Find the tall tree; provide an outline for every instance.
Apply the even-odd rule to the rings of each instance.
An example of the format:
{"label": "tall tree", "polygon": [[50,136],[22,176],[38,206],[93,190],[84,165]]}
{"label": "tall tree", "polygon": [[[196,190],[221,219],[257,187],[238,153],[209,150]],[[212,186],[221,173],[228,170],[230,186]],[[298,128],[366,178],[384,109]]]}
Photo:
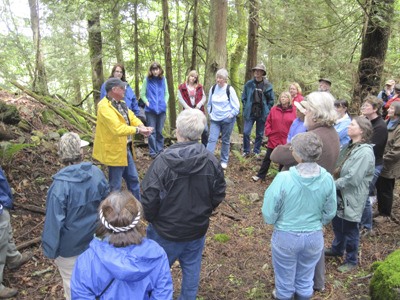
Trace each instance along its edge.
{"label": "tall tree", "polygon": [[31,27],[33,34],[33,41],[35,48],[36,53],[34,75],[32,87],[33,91],[45,95],[49,94],[46,74],[41,47],[41,40],[39,24],[39,5],[38,0],[29,0],[30,12],[31,23]]}
{"label": "tall tree", "polygon": [[352,105],[357,111],[363,99],[369,94],[377,94],[380,88],[380,83],[384,66],[386,54],[387,51],[392,19],[394,14],[394,0],[372,0],[367,2],[367,6],[364,8],[366,20],[365,30],[362,43],[361,55],[358,67],[358,81],[354,89],[353,100]]}
{"label": "tall tree", "polygon": [[97,105],[100,100],[100,92],[101,86],[104,81],[103,65],[102,60],[102,37],[100,23],[100,10],[93,5],[90,14],[88,18],[88,40],[90,56],[91,64],[92,75],[93,95],[95,106],[97,110]]}
{"label": "tall tree", "polygon": [[118,63],[124,64],[124,63],[121,40],[121,33],[120,8],[120,1],[116,1],[116,2],[111,5],[113,5],[112,10],[112,23],[113,33],[112,35],[114,39],[115,51],[116,58]]}
{"label": "tall tree", "polygon": [[169,99],[168,105],[169,109],[169,114],[170,128],[175,130],[176,126],[176,109],[175,98],[174,83],[172,69],[171,43],[170,33],[170,29],[168,11],[168,0],[162,0],[163,23],[164,43],[164,54],[165,58],[167,83],[168,83]]}
{"label": "tall tree", "polygon": [[198,33],[198,12],[199,0],[194,0],[193,5],[193,29],[192,48],[191,63],[190,70],[196,70],[197,64],[197,53]]}
{"label": "tall tree", "polygon": [[139,78],[139,51],[138,24],[138,0],[134,1],[134,13],[133,17],[134,21],[134,58],[135,82],[135,94],[139,97],[140,93],[139,86],[140,85]]}
{"label": "tall tree", "polygon": [[246,66],[245,81],[246,82],[252,78],[253,76],[252,72],[252,68],[257,64],[258,42],[258,33],[259,19],[258,12],[259,8],[258,4],[258,0],[249,0],[249,16],[248,31],[247,54]]}
{"label": "tall tree", "polygon": [[227,61],[227,50],[226,46],[227,30],[227,13],[228,9],[227,0],[210,0],[210,16],[209,23],[208,44],[206,64],[205,77],[205,81],[204,86],[207,91],[215,81],[215,75],[218,69],[226,67]]}

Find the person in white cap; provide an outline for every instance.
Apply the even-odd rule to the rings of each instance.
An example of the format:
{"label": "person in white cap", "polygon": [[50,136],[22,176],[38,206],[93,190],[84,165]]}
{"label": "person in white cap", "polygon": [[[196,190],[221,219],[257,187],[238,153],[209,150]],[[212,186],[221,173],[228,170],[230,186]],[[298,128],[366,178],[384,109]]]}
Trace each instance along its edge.
{"label": "person in white cap", "polygon": [[48,258],[54,259],[63,280],[64,293],[67,299],[71,299],[70,282],[75,262],[78,256],[87,249],[96,229],[97,211],[101,201],[106,198],[109,192],[109,187],[107,179],[101,170],[90,162],[82,162],[83,156],[83,152],[81,148],[88,145],[89,143],[80,139],[79,135],[72,132],[68,132],[61,137],[59,148],[60,159],[66,166],[53,176],[53,182],[48,192],[46,202],[46,214],[42,238],[42,246],[44,255]]}
{"label": "person in white cap", "polygon": [[248,81],[244,86],[241,98],[243,107],[244,128],[243,131],[243,157],[246,157],[250,155],[250,136],[254,123],[256,123],[256,136],[254,144],[253,153],[257,156],[259,155],[264,133],[264,126],[268,115],[274,103],[274,93],[272,84],[265,78],[266,74],[266,68],[263,64],[259,64],[253,68],[254,78]]}

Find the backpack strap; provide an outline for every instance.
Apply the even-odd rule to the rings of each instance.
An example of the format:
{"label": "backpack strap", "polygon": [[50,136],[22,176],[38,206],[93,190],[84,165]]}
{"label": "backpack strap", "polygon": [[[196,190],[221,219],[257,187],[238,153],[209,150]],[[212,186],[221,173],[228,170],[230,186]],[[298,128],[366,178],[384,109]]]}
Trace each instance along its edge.
{"label": "backpack strap", "polygon": [[100,300],[101,296],[106,292],[111,285],[115,279],[114,277],[108,284],[105,288],[101,293],[101,294],[95,297],[96,300]]}

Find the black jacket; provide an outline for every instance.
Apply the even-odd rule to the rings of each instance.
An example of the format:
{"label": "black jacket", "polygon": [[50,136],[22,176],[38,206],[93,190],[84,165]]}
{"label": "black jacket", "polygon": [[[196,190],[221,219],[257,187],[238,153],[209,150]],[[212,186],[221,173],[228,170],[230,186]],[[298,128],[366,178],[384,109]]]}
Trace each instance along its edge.
{"label": "black jacket", "polygon": [[146,219],[152,224],[159,235],[168,240],[175,241],[191,241],[200,238],[205,235],[209,225],[209,218],[212,212],[222,201],[225,197],[226,184],[223,171],[214,155],[208,152],[202,144],[195,142],[182,142],[171,146],[157,157],[149,168],[142,182],[142,193],[141,200],[144,210]]}
{"label": "black jacket", "polygon": [[383,163],[383,155],[387,141],[388,137],[387,125],[381,116],[378,116],[378,117],[372,120],[371,119],[371,123],[373,128],[373,134],[371,140],[372,145],[373,143],[373,149],[375,157],[375,166],[382,165]]}

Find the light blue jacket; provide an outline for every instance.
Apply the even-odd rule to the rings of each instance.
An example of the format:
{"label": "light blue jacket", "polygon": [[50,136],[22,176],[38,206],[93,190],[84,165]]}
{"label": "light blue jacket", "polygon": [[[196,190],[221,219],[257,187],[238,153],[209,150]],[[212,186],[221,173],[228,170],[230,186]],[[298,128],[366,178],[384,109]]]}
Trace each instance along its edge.
{"label": "light blue jacket", "polygon": [[307,131],[307,129],[304,125],[304,121],[302,121],[298,118],[296,118],[293,122],[289,130],[288,136],[287,139],[287,143],[291,143],[291,141],[295,135],[299,134],[297,133],[302,133]]}
{"label": "light blue jacket", "polygon": [[338,120],[334,127],[337,132],[339,136],[340,144],[341,149],[342,147],[350,142],[350,138],[348,135],[348,127],[351,122],[351,119],[347,113],[346,113],[344,117]]}
{"label": "light blue jacket", "polygon": [[1,167],[0,168],[0,203],[4,208],[11,209],[13,208],[13,200],[12,196],[11,189],[4,173]]}
{"label": "light blue jacket", "polygon": [[154,241],[144,238],[141,244],[117,248],[107,242],[94,238],[90,244],[89,249],[79,256],[76,262],[71,281],[71,287],[72,299],[79,300],[95,299],[95,297],[100,295],[110,282],[115,279],[100,299],[137,299],[172,300],[173,291],[173,287],[169,264],[165,251]]}
{"label": "light blue jacket", "polygon": [[233,87],[231,85],[229,90],[230,94],[230,99],[228,99],[226,90],[227,86],[220,88],[218,84],[215,87],[214,93],[212,93],[212,88],[210,88],[209,94],[209,98],[207,106],[209,115],[212,121],[221,121],[228,118],[233,118],[239,114],[240,106],[238,98],[236,93]]}
{"label": "light blue jacket", "polygon": [[336,202],[336,191],[334,181],[332,177],[324,168],[320,167],[320,175],[308,178],[300,176],[295,166],[286,171],[280,172],[275,178],[265,193],[262,209],[262,214],[265,222],[269,224],[273,224],[275,229],[284,231],[301,232],[309,232],[321,230],[322,226],[330,222],[336,214],[337,203]]}
{"label": "light blue jacket", "polygon": [[93,236],[96,226],[96,222],[98,214],[97,210],[100,203],[109,193],[109,185],[103,173],[98,167],[94,166],[89,162],[82,162],[82,163],[71,165],[61,169],[58,173],[53,176],[54,180],[47,194],[45,222],[42,237],[42,244],[44,255],[49,258],[53,259],[59,256],[66,257],[72,257],[80,254],[86,250]]}

